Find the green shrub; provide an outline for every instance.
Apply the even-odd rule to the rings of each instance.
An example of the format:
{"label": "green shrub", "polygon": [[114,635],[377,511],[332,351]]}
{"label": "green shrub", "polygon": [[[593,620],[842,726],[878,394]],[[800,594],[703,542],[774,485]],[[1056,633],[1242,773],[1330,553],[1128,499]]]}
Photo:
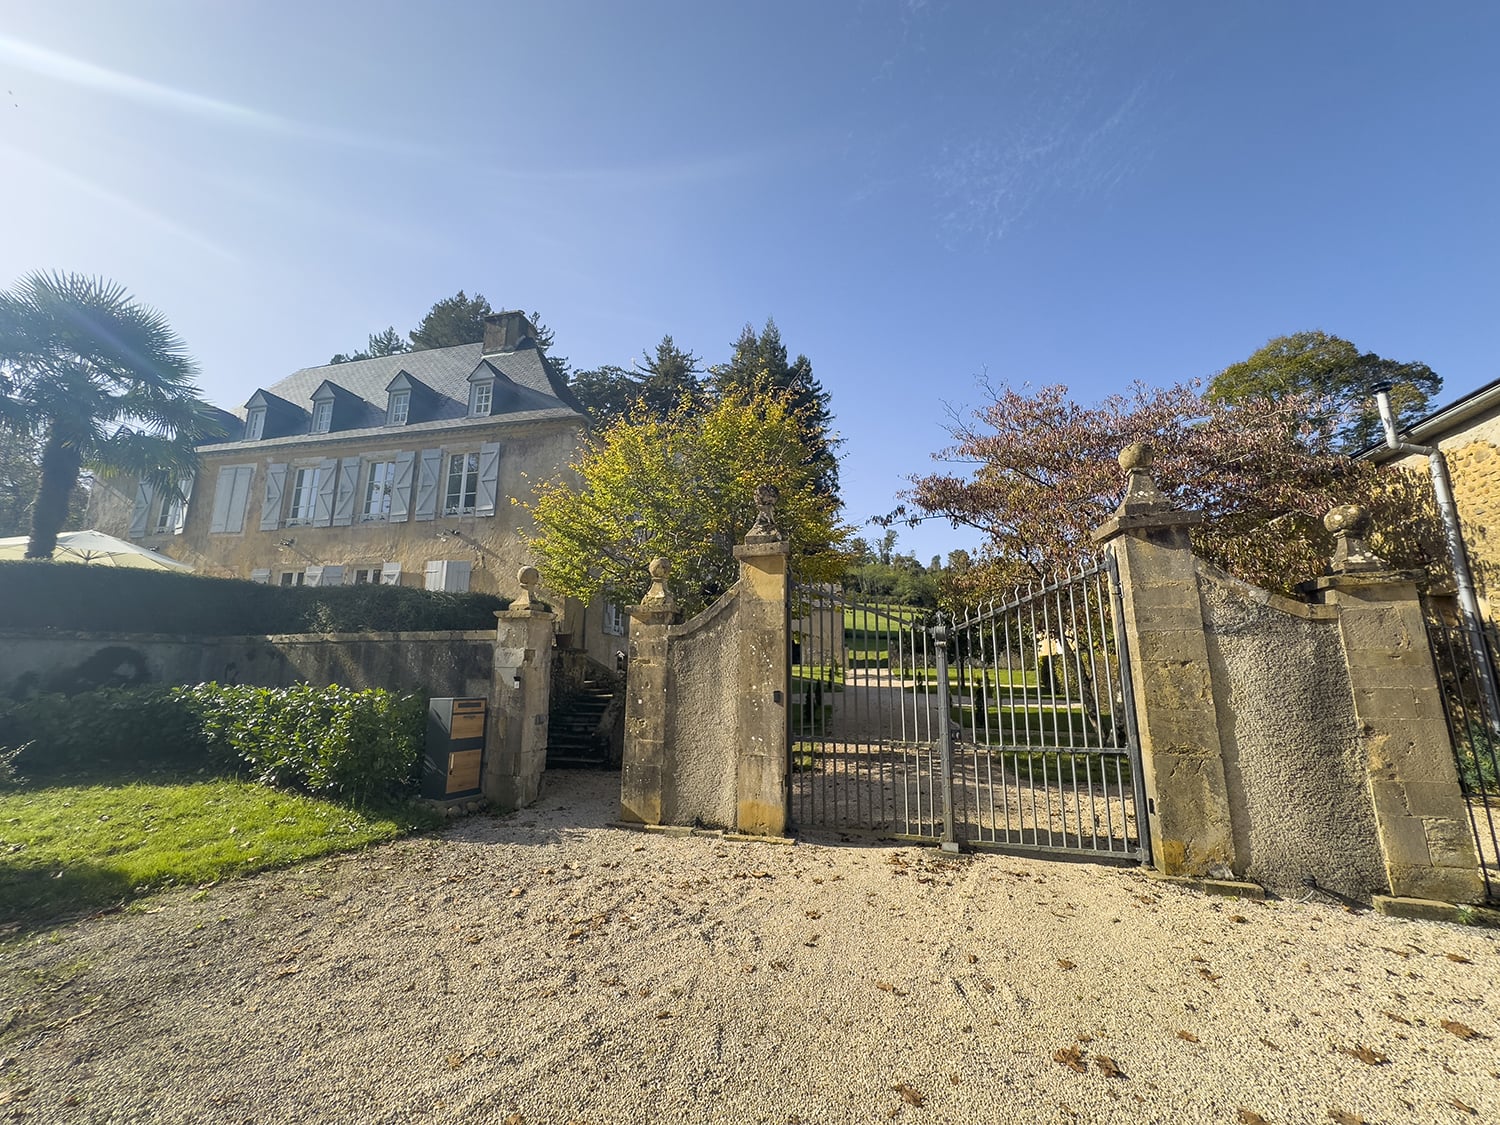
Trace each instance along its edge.
{"label": "green shrub", "polygon": [[330,587],[284,587],[180,573],[30,561],[0,561],[0,629],[200,635],[256,635],[277,633],[475,630],[494,628],[494,612],[509,606],[509,599],[490,594],[430,592],[410,587],[370,584]]}
{"label": "green shrub", "polygon": [[226,761],[210,757],[197,716],[174,697],[174,688],[153,687],[144,689],[106,688],[70,696],[49,693],[21,701],[0,703],[0,747],[14,748],[13,772],[28,778],[84,771],[220,768]]}
{"label": "green shrub", "polygon": [[313,793],[362,800],[388,795],[408,787],[414,780],[425,736],[426,703],[420,696],[398,695],[383,690],[355,691],[341,687],[316,688],[306,685],[277,689],[209,683],[171,690],[196,713],[211,754],[236,759],[261,783],[294,787]]}
{"label": "green shrub", "polygon": [[303,685],[280,689],[209,684],[186,687],[99,690],[70,696],[45,695],[19,702],[0,703],[0,763],[27,780],[74,773],[143,772],[160,769],[245,769],[257,781],[360,802],[394,795],[414,782],[425,736],[426,704],[421,696]]}

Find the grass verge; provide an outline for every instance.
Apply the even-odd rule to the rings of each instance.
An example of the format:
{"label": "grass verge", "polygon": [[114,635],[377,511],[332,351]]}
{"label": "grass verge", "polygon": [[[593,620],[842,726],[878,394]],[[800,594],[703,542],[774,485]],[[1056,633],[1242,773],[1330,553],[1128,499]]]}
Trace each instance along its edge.
{"label": "grass verge", "polygon": [[172,886],[190,886],[351,850],[437,825],[438,816],[415,805],[358,809],[233,778],[151,779],[109,784],[54,784],[0,792],[0,933],[36,927],[120,905],[137,894]]}

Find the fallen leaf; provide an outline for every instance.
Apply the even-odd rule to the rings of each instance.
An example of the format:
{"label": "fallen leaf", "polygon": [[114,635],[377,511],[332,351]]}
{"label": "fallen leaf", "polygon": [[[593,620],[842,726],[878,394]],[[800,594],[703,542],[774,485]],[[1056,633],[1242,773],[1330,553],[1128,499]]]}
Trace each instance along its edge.
{"label": "fallen leaf", "polygon": [[805,912],[805,916],[809,919],[816,920],[822,918],[822,912],[818,910],[810,910]]}
{"label": "fallen leaf", "polygon": [[803,944],[808,947],[816,947],[820,939],[821,935],[817,934],[812,934]]}
{"label": "fallen leaf", "polygon": [[[526,893],[523,887],[513,887],[509,892],[509,896],[513,898],[521,897]],[[512,1115],[512,1117],[519,1117],[519,1115]],[[524,1119],[522,1119],[522,1125],[524,1125]],[[510,1118],[507,1118],[507,1122],[509,1122]]]}
{"label": "fallen leaf", "polygon": [[1365,1125],[1365,1119],[1359,1115],[1337,1108],[1330,1108],[1327,1113],[1330,1119],[1340,1125]]}
{"label": "fallen leaf", "polygon": [[969,953],[967,956],[968,963],[973,964],[977,963],[979,959],[977,955],[973,953]]}
{"label": "fallen leaf", "polygon": [[69,1094],[62,1099],[62,1105],[69,1107],[75,1107],[80,1105],[80,1100],[76,1094]]}
{"label": "fallen leaf", "polygon": [[1230,920],[1235,923],[1248,923],[1249,919],[1245,915],[1236,914],[1231,916]]}
{"label": "fallen leaf", "polygon": [[751,873],[751,878],[760,879],[765,879],[773,877],[769,871],[762,870]]}
{"label": "fallen leaf", "polygon": [[1449,952],[1445,954],[1447,960],[1461,964],[1472,964],[1472,960],[1461,954]]}
{"label": "fallen leaf", "polygon": [[300,966],[293,964],[282,967],[276,972],[275,976],[281,978],[296,974],[300,971]]}
{"label": "fallen leaf", "polygon": [[1110,1056],[1100,1054],[1096,1054],[1093,1060],[1097,1069],[1107,1078],[1123,1078],[1127,1077]]}
{"label": "fallen leaf", "polygon": [[1064,959],[1058,959],[1057,963],[1060,969],[1064,971],[1070,970],[1076,967],[1074,962]]}
{"label": "fallen leaf", "polygon": [[1237,1120],[1240,1125],[1270,1125],[1266,1118],[1254,1111],[1242,1107],[1238,1111],[1238,1115]]}
{"label": "fallen leaf", "polygon": [[1211,983],[1215,983],[1221,979],[1221,975],[1213,973],[1206,968],[1200,967],[1198,971],[1201,977]]}
{"label": "fallen leaf", "polygon": [[1483,1037],[1482,1035],[1467,1025],[1460,1022],[1443,1019],[1441,1025],[1443,1029],[1460,1038],[1466,1040]]}
{"label": "fallen leaf", "polygon": [[1411,1026],[1411,1021],[1396,1013],[1386,1010],[1383,1013],[1387,1018],[1402,1025]]}
{"label": "fallen leaf", "polygon": [[925,1102],[924,1096],[908,1084],[901,1082],[893,1088],[907,1104],[920,1108]]}
{"label": "fallen leaf", "polygon": [[671,1018],[671,1013],[664,1010],[658,1012],[656,1015],[656,1019],[663,1020]]}
{"label": "fallen leaf", "polygon": [[883,981],[875,981],[875,987],[886,992],[894,992],[894,985]]}
{"label": "fallen leaf", "polygon": [[522,1114],[516,1112],[508,1115],[504,1118],[503,1125],[526,1125],[526,1120]]}
{"label": "fallen leaf", "polygon": [[1196,1043],[1200,1042],[1199,1037],[1189,1031],[1183,1030],[1179,1030],[1176,1036],[1185,1041],[1191,1043]]}
{"label": "fallen leaf", "polygon": [[1447,1104],[1459,1111],[1466,1114],[1477,1116],[1478,1112],[1476,1109],[1466,1104],[1456,1097],[1453,1097]]}
{"label": "fallen leaf", "polygon": [[1262,1036],[1259,1041],[1265,1046],[1276,1051],[1281,1051],[1282,1049],[1278,1044]]}
{"label": "fallen leaf", "polygon": [[1355,1058],[1364,1063],[1373,1066],[1386,1064],[1390,1061],[1387,1056],[1366,1046],[1357,1045],[1353,1048],[1338,1046],[1339,1052]]}
{"label": "fallen leaf", "polygon": [[955,1086],[961,1085],[961,1079],[959,1074],[955,1073],[951,1073],[949,1076],[950,1083]]}
{"label": "fallen leaf", "polygon": [[464,1065],[467,1057],[461,1053],[454,1053],[447,1056],[446,1062],[450,1069],[457,1069]]}
{"label": "fallen leaf", "polygon": [[1054,1060],[1060,1064],[1079,1074],[1087,1073],[1087,1063],[1083,1060],[1081,1048],[1075,1043],[1054,1052]]}

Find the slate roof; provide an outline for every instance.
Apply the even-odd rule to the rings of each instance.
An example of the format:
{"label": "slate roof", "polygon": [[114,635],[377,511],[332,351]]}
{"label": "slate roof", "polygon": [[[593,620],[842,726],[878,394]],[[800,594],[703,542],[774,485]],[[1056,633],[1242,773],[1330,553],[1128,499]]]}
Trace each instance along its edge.
{"label": "slate roof", "polygon": [[[226,442],[200,447],[205,452],[365,437],[383,433],[394,434],[560,418],[582,418],[585,414],[565,384],[553,377],[536,347],[522,347],[513,351],[484,354],[481,342],[424,350],[338,364],[305,368],[263,389],[267,392],[310,411],[312,396],[325,380],[361,399],[340,413],[338,428],[323,434],[301,433],[269,438],[256,442]],[[388,386],[402,370],[436,394],[423,398],[420,415],[404,426],[387,426]],[[497,380],[493,415],[482,418],[468,417],[469,377],[483,361],[514,385],[507,388]],[[247,413],[243,405],[231,413],[242,420]]]}

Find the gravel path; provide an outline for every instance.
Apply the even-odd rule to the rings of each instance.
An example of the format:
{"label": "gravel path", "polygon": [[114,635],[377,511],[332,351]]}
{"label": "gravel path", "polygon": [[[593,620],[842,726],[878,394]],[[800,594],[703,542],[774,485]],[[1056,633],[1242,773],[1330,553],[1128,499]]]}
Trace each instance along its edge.
{"label": "gravel path", "polygon": [[611,829],[617,775],[554,776],[537,808],[502,818],[474,817],[445,833],[204,890],[157,896],[136,909],[0,948],[0,1117],[37,1122],[369,1123],[882,1122],[1257,1122],[1416,1122],[1500,1120],[1500,956],[1494,931],[1386,919],[1319,903],[1219,901],[1154,881],[1138,870],[990,855],[954,858],[912,847],[791,846]]}

